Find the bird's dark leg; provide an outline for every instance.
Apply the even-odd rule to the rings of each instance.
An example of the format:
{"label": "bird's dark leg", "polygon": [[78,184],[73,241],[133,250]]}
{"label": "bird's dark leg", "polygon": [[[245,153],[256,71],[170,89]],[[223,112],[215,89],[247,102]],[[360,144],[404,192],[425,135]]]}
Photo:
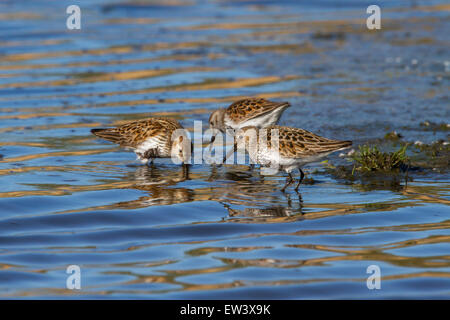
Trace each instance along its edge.
{"label": "bird's dark leg", "polygon": [[300,206],[302,206],[303,200],[301,195],[298,191],[297,193]]}
{"label": "bird's dark leg", "polygon": [[183,163],[182,165],[184,178],[187,180],[189,179],[189,164]]}
{"label": "bird's dark leg", "polygon": [[299,168],[300,176],[299,182],[298,183],[295,189],[296,192],[298,192],[299,187],[304,177],[304,173],[301,168]]}
{"label": "bird's dark leg", "polygon": [[291,173],[289,171],[289,175],[287,179],[286,178],[286,183],[282,189],[280,190],[283,192],[285,192],[285,190],[294,180]]}
{"label": "bird's dark leg", "polygon": [[259,178],[261,183],[264,183],[264,175],[261,174],[261,170],[258,171]]}
{"label": "bird's dark leg", "polygon": [[153,162],[154,158],[159,156],[159,150],[157,148],[153,148],[148,150],[141,156],[145,159],[149,159],[148,160],[147,164],[149,165],[153,165]]}
{"label": "bird's dark leg", "polygon": [[152,168],[152,169],[155,168],[154,163],[154,158],[148,158],[147,167]]}
{"label": "bird's dark leg", "polygon": [[288,206],[288,208],[291,208],[292,207],[292,203],[291,199],[290,194],[285,194],[287,200]]}

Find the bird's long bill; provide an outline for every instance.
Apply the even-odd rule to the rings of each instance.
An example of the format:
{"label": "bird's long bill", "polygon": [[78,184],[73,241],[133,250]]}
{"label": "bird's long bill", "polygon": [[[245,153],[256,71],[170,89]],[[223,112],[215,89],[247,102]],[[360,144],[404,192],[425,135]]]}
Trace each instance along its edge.
{"label": "bird's long bill", "polygon": [[213,135],[212,134],[211,139],[209,143],[209,153],[211,153],[212,147],[213,144],[216,138],[216,137],[217,136]]}
{"label": "bird's long bill", "polygon": [[233,147],[225,156],[222,163],[225,163],[230,156],[234,154],[237,150],[237,142],[236,144],[235,142]]}

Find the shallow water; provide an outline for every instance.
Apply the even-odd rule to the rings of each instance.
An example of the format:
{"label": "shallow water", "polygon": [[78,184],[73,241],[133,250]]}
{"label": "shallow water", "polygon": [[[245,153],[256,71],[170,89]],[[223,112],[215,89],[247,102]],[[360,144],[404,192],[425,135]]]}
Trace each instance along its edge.
{"label": "shallow water", "polygon": [[[187,0],[135,2],[131,1],[78,1],[82,11],[82,30],[68,31],[65,25],[67,1],[0,2],[0,298],[48,298],[253,299],[346,298],[449,298],[450,289],[450,199],[449,170],[411,172],[413,181],[406,184],[373,186],[336,178],[319,163],[306,168],[315,183],[302,185],[299,196],[291,189],[282,194],[283,175],[262,176],[257,169],[250,171],[247,166],[193,165],[187,177],[182,168],[165,159],[148,168],[135,162],[135,155],[90,135],[90,129],[154,115],[174,117],[190,130],[194,120],[206,121],[212,110],[245,96],[260,96],[275,100],[289,100],[292,105],[283,116],[280,124],[300,127],[331,138],[353,140],[356,145],[382,138],[388,131],[398,130],[410,141],[448,140],[448,131],[423,130],[422,121],[449,123],[449,53],[450,7],[443,1],[382,1],[382,31],[368,31],[365,26],[367,1],[349,1],[337,7],[335,1],[317,1],[314,6],[304,1],[213,1]],[[80,265],[82,290],[66,289],[66,266]],[[378,265],[381,270],[381,290],[369,290],[366,285],[368,265]],[[347,161],[333,154],[329,161],[336,165]]]}

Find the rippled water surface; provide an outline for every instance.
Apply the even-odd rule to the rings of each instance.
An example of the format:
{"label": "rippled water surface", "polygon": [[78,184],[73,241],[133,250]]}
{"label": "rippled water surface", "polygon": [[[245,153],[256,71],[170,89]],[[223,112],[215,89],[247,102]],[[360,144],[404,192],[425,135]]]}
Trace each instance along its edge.
{"label": "rippled water surface", "polygon": [[[305,169],[314,182],[303,185],[298,196],[291,188],[285,193],[279,191],[286,178],[281,174],[266,176],[245,166],[192,165],[189,174],[166,158],[148,167],[135,162],[135,155],[89,134],[91,129],[156,115],[175,118],[192,131],[194,120],[206,121],[211,111],[246,96],[258,96],[277,101],[288,100],[293,105],[284,113],[280,124],[300,127],[331,138],[353,140],[356,146],[382,137],[394,129],[410,141],[429,143],[439,139],[448,140],[448,131],[423,130],[422,122],[449,123],[450,6],[443,1],[379,1],[382,11],[382,30],[368,31],[365,23],[368,1],[317,1],[169,0],[77,1],[82,11],[82,30],[66,30],[66,8],[72,1],[11,1],[0,2],[0,298],[89,298],[212,299],[389,298],[449,298],[450,288],[450,190],[448,169],[411,171],[413,181],[393,187],[385,184],[373,186],[337,178],[320,162]],[[66,267],[73,264],[81,266],[81,290],[66,290]],[[366,285],[368,265],[378,265],[381,270],[381,290],[369,290]],[[348,162],[336,154],[329,159],[335,165]]]}

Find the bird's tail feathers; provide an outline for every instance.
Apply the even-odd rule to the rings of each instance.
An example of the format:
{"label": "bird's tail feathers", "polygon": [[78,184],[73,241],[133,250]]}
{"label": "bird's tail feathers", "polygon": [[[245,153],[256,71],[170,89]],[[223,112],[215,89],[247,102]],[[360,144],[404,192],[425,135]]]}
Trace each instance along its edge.
{"label": "bird's tail feathers", "polygon": [[120,143],[120,135],[115,128],[97,128],[91,130],[91,133],[94,134],[94,135],[104,139],[115,143]]}
{"label": "bird's tail feathers", "polygon": [[346,149],[352,146],[352,141],[345,141],[334,140],[327,142],[323,142],[319,144],[321,149],[320,152],[324,152],[325,153],[338,151]]}

